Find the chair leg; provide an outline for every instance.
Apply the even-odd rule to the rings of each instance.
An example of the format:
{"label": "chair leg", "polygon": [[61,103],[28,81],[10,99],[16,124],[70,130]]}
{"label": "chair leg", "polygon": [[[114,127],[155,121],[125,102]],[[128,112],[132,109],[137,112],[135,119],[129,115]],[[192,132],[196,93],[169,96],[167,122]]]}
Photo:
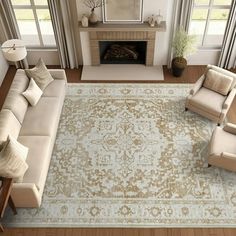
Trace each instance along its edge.
{"label": "chair leg", "polygon": [[213,165],[208,164],[207,168],[209,168]]}

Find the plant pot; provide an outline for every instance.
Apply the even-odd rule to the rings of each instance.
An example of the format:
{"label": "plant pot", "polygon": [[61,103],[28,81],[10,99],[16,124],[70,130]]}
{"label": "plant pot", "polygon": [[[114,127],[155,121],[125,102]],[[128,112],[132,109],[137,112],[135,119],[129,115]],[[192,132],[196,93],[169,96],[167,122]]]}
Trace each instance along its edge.
{"label": "plant pot", "polygon": [[183,72],[185,69],[187,65],[187,62],[185,58],[181,57],[175,57],[174,59],[173,57],[172,64],[172,74],[176,77],[180,77],[183,73]]}
{"label": "plant pot", "polygon": [[91,13],[89,17],[89,24],[93,26],[97,25],[98,23],[98,18],[94,11],[94,8],[93,10],[92,8]]}

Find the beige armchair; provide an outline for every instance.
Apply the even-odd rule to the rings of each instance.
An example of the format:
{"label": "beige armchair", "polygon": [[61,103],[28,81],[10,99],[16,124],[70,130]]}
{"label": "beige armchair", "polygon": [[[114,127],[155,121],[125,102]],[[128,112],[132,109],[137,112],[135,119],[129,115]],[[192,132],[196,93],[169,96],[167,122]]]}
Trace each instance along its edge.
{"label": "beige armchair", "polygon": [[236,74],[233,73],[221,68],[212,65],[208,65],[205,74],[201,76],[194,86],[186,100],[185,108],[197,113],[219,124],[223,122],[234,98],[236,93],[235,84],[236,86]]}
{"label": "beige armchair", "polygon": [[224,128],[218,127],[216,127],[212,135],[209,145],[209,151],[208,162],[209,166],[213,165],[219,167],[221,167],[231,171],[236,171],[236,125],[229,123],[227,124],[226,124]]}

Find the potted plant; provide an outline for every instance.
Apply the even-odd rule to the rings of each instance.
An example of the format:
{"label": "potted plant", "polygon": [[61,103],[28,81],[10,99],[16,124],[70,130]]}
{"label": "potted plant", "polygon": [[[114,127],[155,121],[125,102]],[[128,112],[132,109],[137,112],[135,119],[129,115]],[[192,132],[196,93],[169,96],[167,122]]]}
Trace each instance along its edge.
{"label": "potted plant", "polygon": [[186,57],[191,54],[195,52],[197,47],[196,48],[197,39],[196,35],[189,35],[182,27],[178,29],[176,33],[173,41],[172,46],[174,50],[174,57],[172,61],[172,72],[175,77],[180,77],[182,74],[187,65],[187,62]]}
{"label": "potted plant", "polygon": [[95,9],[101,7],[103,3],[102,4],[102,0],[84,0],[84,5],[91,9],[91,13],[89,17],[89,23],[92,25],[96,25],[98,22],[98,18],[96,14],[95,13]]}

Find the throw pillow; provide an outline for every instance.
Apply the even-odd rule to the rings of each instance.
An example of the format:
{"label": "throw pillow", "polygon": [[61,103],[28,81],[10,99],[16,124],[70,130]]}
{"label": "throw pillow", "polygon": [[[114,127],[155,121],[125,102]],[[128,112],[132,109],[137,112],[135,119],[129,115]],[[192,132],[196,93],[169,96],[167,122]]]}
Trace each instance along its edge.
{"label": "throw pillow", "polygon": [[233,78],[229,76],[225,75],[214,70],[211,69],[207,71],[206,78],[203,85],[203,87],[204,87],[219,93],[225,96],[229,93],[233,80]]}
{"label": "throw pillow", "polygon": [[27,75],[29,78],[33,78],[41,90],[43,90],[54,80],[49,72],[42,59],[40,58],[38,62],[34,68],[30,69],[25,69],[25,71]]}
{"label": "throw pillow", "polygon": [[24,174],[28,168],[28,166],[25,160],[26,160],[28,153],[28,148],[19,143],[18,141],[9,135],[8,138],[0,152],[0,176],[8,178],[12,178],[17,182],[22,182]]}
{"label": "throw pillow", "polygon": [[35,106],[37,104],[41,97],[43,93],[42,91],[31,77],[29,85],[27,89],[22,94],[28,101],[32,106]]}

